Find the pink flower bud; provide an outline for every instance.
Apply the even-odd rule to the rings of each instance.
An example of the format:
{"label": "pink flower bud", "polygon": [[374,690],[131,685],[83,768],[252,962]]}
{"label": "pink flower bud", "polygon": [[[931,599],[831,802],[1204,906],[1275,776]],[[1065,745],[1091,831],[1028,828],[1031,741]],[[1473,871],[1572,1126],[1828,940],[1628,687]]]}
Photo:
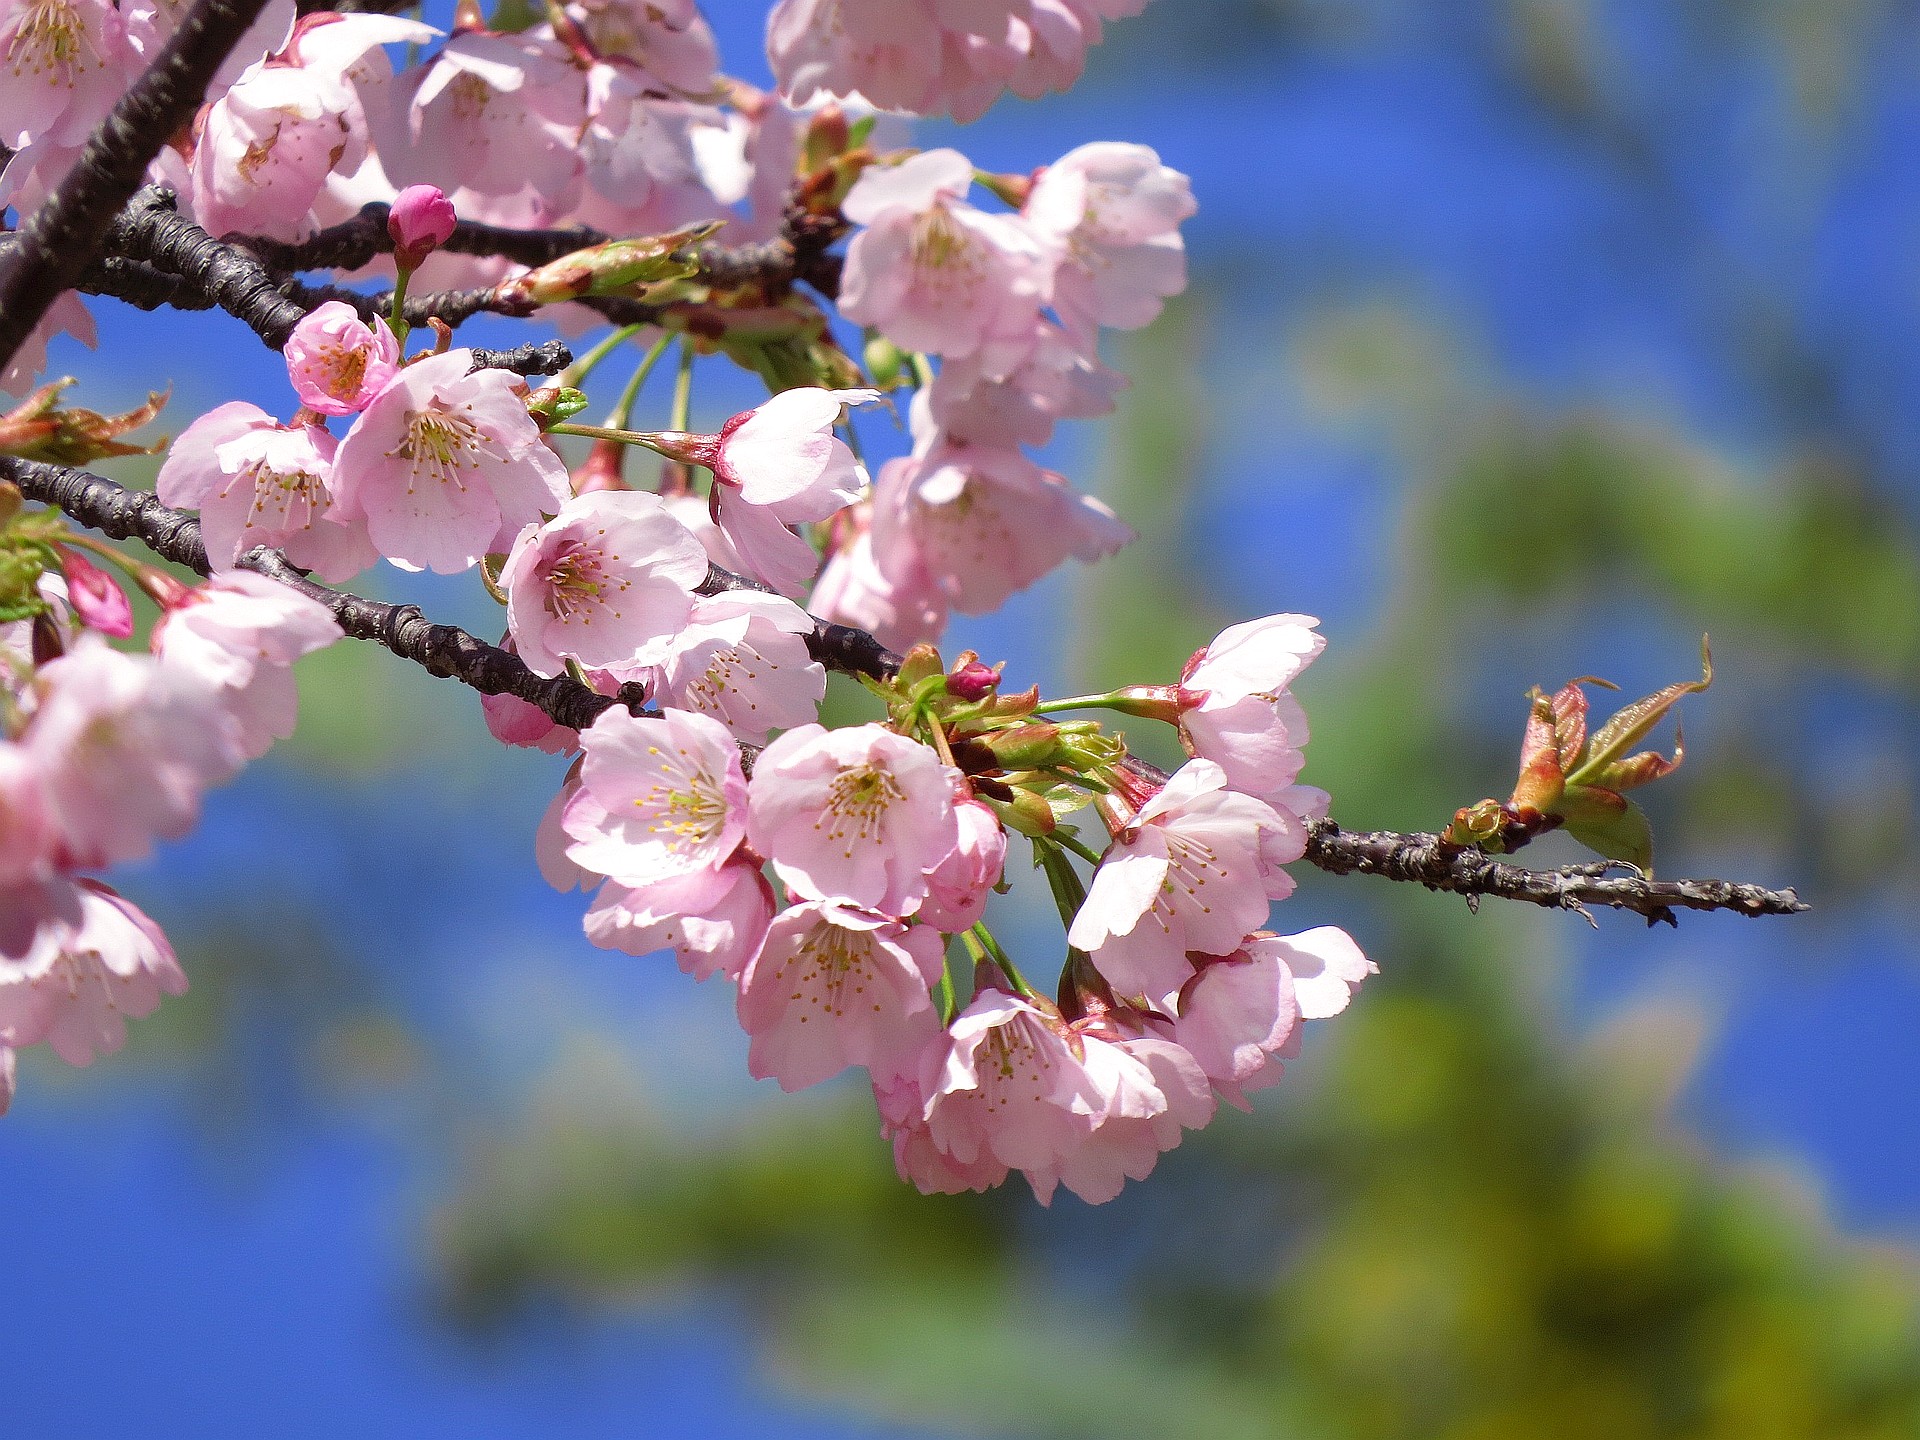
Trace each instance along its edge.
{"label": "pink flower bud", "polygon": [[388,224],[397,266],[406,270],[415,269],[435,250],[450,238],[457,222],[455,209],[442,190],[433,185],[412,185],[401,191],[390,208]]}
{"label": "pink flower bud", "polygon": [[960,700],[970,702],[983,699],[997,687],[1000,677],[997,668],[989,666],[975,658],[956,665],[947,677],[948,692]]}
{"label": "pink flower bud", "polygon": [[104,634],[120,638],[129,637],[134,632],[129,600],[114,578],[73,549],[60,546],[60,554],[70,602],[75,612],[87,626]]}

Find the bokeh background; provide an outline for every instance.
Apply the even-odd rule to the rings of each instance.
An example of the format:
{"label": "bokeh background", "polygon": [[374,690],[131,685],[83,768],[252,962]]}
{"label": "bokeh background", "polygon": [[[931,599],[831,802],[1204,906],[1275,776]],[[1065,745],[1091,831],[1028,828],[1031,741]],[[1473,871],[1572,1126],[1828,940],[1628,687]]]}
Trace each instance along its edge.
{"label": "bokeh background", "polygon": [[[1787,922],[1691,916],[1678,931],[1511,909],[1308,872],[1275,923],[1347,925],[1382,972],[1246,1117],[1229,1111],[1108,1207],[999,1194],[927,1200],[898,1184],[859,1084],[788,1096],[749,1080],[728,994],[651,960],[597,952],[531,866],[530,835],[563,767],[489,742],[471,695],[352,643],[308,664],[301,734],[212,800],[200,831],[117,880],[171,932],[194,984],[87,1073],[27,1056],[16,1111],[0,1128],[0,1432],[30,1436],[886,1436],[1858,1440],[1920,1436],[1920,992],[1914,799],[1920,742],[1920,6],[1885,0],[1165,0],[1113,29],[1074,93],[920,135],[1017,172],[1097,137],[1147,142],[1195,181],[1191,291],[1110,357],[1135,379],[1114,419],[1070,427],[1047,460],[1111,501],[1146,537],[1114,562],[1058,578],[950,636],[1055,691],[1163,678],[1227,621],[1287,609],[1323,616],[1330,649],[1298,686],[1315,723],[1308,771],[1349,826],[1427,828],[1510,783],[1526,687],[1598,672],[1637,694],[1691,674],[1710,630],[1720,678],[1684,707],[1689,763],[1650,795],[1663,871],[1796,884],[1817,909]],[[102,354],[55,346],[102,410],[173,381],[172,427],[225,398],[290,407],[279,362],[230,321],[137,314],[101,300]],[[499,623],[478,587],[383,574],[367,587],[484,630]],[[758,2],[707,6],[733,72],[762,81]],[[753,395],[714,363],[701,368],[695,416],[712,424]],[[1017,892],[995,923],[1032,951],[1059,943]],[[884,422],[864,425],[873,452],[901,447]]]}

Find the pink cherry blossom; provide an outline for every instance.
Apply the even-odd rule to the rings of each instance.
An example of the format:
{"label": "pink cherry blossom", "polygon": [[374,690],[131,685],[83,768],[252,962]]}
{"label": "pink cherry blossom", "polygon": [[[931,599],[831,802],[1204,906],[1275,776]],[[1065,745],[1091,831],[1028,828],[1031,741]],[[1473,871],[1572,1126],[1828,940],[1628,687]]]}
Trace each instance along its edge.
{"label": "pink cherry blossom", "polygon": [[738,1003],[739,1020],[751,1037],[748,1069],[757,1078],[773,1078],[788,1092],[816,1084],[850,1065],[866,1065],[876,1077],[894,1076],[913,1063],[941,1029],[929,991],[942,975],[945,940],[936,932],[828,901],[797,904],[772,921],[759,953],[741,976]]}
{"label": "pink cherry blossom", "polygon": [[1000,881],[1009,839],[994,811],[974,799],[962,799],[956,805],[959,840],[953,851],[928,874],[929,892],[917,915],[921,921],[949,934],[965,930],[981,919],[994,886]]}
{"label": "pink cherry blossom", "polygon": [[1241,1109],[1249,1109],[1244,1093],[1274,1084],[1282,1073],[1279,1057],[1295,1052],[1299,1020],[1325,1018],[1342,1011],[1363,979],[1377,969],[1343,930],[1322,926],[1292,937],[1257,932],[1231,955],[1206,961],[1181,992],[1174,1036],[1193,1056],[1221,1094]]}
{"label": "pink cherry blossom", "polygon": [[773,892],[757,862],[739,852],[718,867],[688,872],[635,889],[609,881],[601,887],[583,922],[587,938],[597,946],[638,955],[672,947],[680,968],[699,982],[719,972],[737,980],[761,946],[776,908]]}
{"label": "pink cherry blossom", "polygon": [[393,243],[396,264],[403,269],[415,270],[427,256],[450,239],[457,225],[458,217],[454,206],[441,189],[433,185],[411,185],[400,191],[391,205],[388,221],[389,236]]}
{"label": "pink cherry blossom", "polygon": [[329,300],[297,323],[284,348],[291,384],[304,405],[320,414],[339,416],[360,412],[393,378],[400,366],[400,346],[385,320],[376,316],[370,327],[349,304]]}
{"label": "pink cherry blossom", "polygon": [[0,1045],[15,1049],[45,1041],[67,1063],[86,1067],[96,1055],[117,1052],[125,1042],[125,1020],[151,1014],[163,994],[180,995],[187,990],[187,981],[164,935],[144,913],[102,883],[84,879],[74,882],[80,911],[78,924],[59,923],[45,927],[23,960],[0,959]]}
{"label": "pink cherry blossom", "polygon": [[1147,1119],[1166,1110],[1167,1102],[1147,1065],[1117,1045],[1096,1036],[1072,1033],[1056,1014],[989,986],[948,1026],[948,1049],[928,1090],[925,1112],[931,1144],[965,1168],[986,1157],[1027,1174],[1037,1198],[1047,1204],[1067,1159],[1085,1143],[1099,1125],[1118,1118]]}
{"label": "pink cherry blossom", "polygon": [[749,591],[732,591],[695,600],[687,625],[667,640],[659,666],[659,695],[664,704],[714,717],[741,742],[764,746],[771,732],[812,722],[826,693],[826,671],[811,658],[806,641],[813,634],[813,619],[788,599]]}
{"label": "pink cherry blossom", "polygon": [[573,841],[564,829],[565,810],[580,792],[581,759],[576,759],[568,771],[562,785],[546,809],[536,830],[534,845],[536,865],[543,879],[556,890],[565,893],[576,889],[590,890],[605,878],[583,869],[567,853]]}
{"label": "pink cherry blossom", "polygon": [[712,515],[747,573],[789,595],[798,595],[812,579],[819,562],[811,546],[788,527],[827,519],[859,498],[868,478],[848,446],[833,433],[845,407],[878,400],[878,391],[801,388],[782,392],[755,409],[732,416],[715,436],[666,432],[655,437],[666,454],[708,468],[715,478]]}
{"label": "pink cherry blossom", "polygon": [[[546,753],[571,753],[579,748],[579,733],[572,728],[559,725],[542,709],[512,694],[481,695],[480,702],[487,727],[494,738],[508,745],[538,749]],[[509,653],[515,653],[512,638],[508,633],[498,643]]]}
{"label": "pink cherry blossom", "polygon": [[573,842],[567,853],[575,863],[632,889],[720,865],[734,853],[747,827],[747,788],[736,743],[721,724],[707,717],[669,709],[658,718],[638,718],[617,706],[603,713],[581,737],[584,753],[579,792],[567,803],[562,824]]}
{"label": "pink cherry blossom", "polygon": [[882,643],[902,653],[918,642],[938,640],[947,623],[950,608],[947,593],[916,546],[898,546],[889,557],[890,572],[882,569],[873,551],[869,508],[863,505],[850,512],[857,533],[836,551],[822,571],[809,602],[810,613],[872,632]]}
{"label": "pink cherry blossom", "polygon": [[[984,1191],[1005,1181],[1010,1167],[996,1159],[990,1150],[983,1149],[966,1165],[938,1149],[926,1119],[922,1085],[914,1076],[896,1076],[886,1081],[876,1079],[873,1084],[875,1100],[882,1119],[882,1135],[893,1144],[896,1168],[900,1178],[928,1194],[954,1194]],[[943,1031],[937,1035],[929,1049],[943,1059],[950,1041]]]}
{"label": "pink cherry blossom", "polygon": [[35,682],[40,701],[21,739],[40,777],[53,819],[60,864],[74,868],[95,868],[145,856],[155,836],[179,838],[196,822],[203,790],[232,776],[241,760],[217,697],[207,687],[146,657],[119,652],[89,633],[62,656],[41,667]]}
{"label": "pink cherry blossom", "polygon": [[291,667],[294,661],[343,637],[343,632],[327,607],[287,586],[252,572],[235,570],[195,587],[183,603],[168,610],[154,630],[153,645],[165,669],[197,679],[214,691],[230,723],[235,746],[245,758],[254,759],[294,732],[299,699]]}
{"label": "pink cherry blossom", "polygon": [[41,139],[60,145],[79,145],[111,108],[126,86],[131,57],[120,12],[106,0],[0,0],[0,142],[15,150]]}
{"label": "pink cherry blossom", "polygon": [[74,612],[85,625],[106,635],[124,639],[134,633],[130,601],[116,579],[71,547],[60,547],[59,551],[68,594]]}
{"label": "pink cherry blossom", "polygon": [[749,800],[748,838],[755,851],[771,860],[779,877],[791,889],[810,898],[836,900],[889,915],[910,915],[928,892],[927,874],[958,844],[958,823],[954,813],[955,773],[926,746],[874,723],[830,731],[811,723],[788,731],[770,744],[756,762]]}
{"label": "pink cherry blossom", "polygon": [[[509,195],[529,187],[549,203],[559,203],[575,188],[582,164],[573,142],[585,120],[585,83],[562,46],[535,36],[468,30],[454,35],[432,59],[402,79],[407,91],[396,98],[397,134],[381,136],[380,153],[389,175],[397,184],[434,183],[450,193],[462,188],[486,195]],[[460,212],[476,218],[463,202]]]}
{"label": "pink cherry blossom", "polygon": [[876,487],[872,539],[874,557],[882,573],[910,588],[919,574],[933,579],[953,609],[972,615],[990,612],[1073,556],[1088,563],[1113,554],[1134,538],[1134,532],[1103,503],[1072,488],[1062,477],[1039,466],[1015,449],[941,441],[916,416],[916,428],[933,442],[916,454],[883,465]]}
{"label": "pink cherry blossom", "polygon": [[1057,421],[1098,417],[1114,410],[1116,394],[1128,385],[1127,379],[1076,347],[1056,324],[1042,320],[1032,354],[1002,379],[986,375],[978,356],[946,361],[927,391],[929,417],[948,440],[991,447],[1047,444]]}
{"label": "pink cherry blossom", "polygon": [[1036,230],[1062,249],[1063,259],[1054,278],[1053,305],[1069,332],[1086,344],[1101,325],[1129,329],[1147,325],[1159,314],[1165,298],[1182,290],[1186,282],[1185,253],[1178,226],[1196,211],[1187,177],[1161,164],[1155,151],[1140,145],[1101,142],[1078,147],[1040,173],[1021,212]]}
{"label": "pink cherry blossom", "polygon": [[508,624],[518,654],[540,675],[558,675],[569,658],[594,669],[652,663],[652,649],[681,630],[693,613],[694,587],[708,576],[708,557],[696,538],[667,512],[658,496],[633,491],[602,491],[566,500],[552,521],[526,526],[515,542],[499,577],[508,594]]}
{"label": "pink cherry blossom", "polygon": [[1227,790],[1224,772],[1209,760],[1191,760],[1140,808],[1118,835],[1094,875],[1087,899],[1069,928],[1069,945],[1087,951],[1100,971],[1122,997],[1141,995],[1158,1008],[1192,976],[1188,952],[1229,955],[1266,919],[1270,901],[1291,894],[1292,880],[1279,867],[1304,853],[1305,831],[1299,821],[1249,796]]}
{"label": "pink cherry blossom", "polygon": [[939,35],[926,0],[780,0],[768,17],[767,46],[771,65],[785,100],[800,108],[820,97],[847,97],[857,93],[878,108],[929,114],[936,104],[940,67]]}
{"label": "pink cherry blossom", "polygon": [[1214,761],[1223,767],[1230,787],[1277,804],[1304,764],[1300,749],[1309,737],[1306,713],[1286,688],[1322,650],[1327,642],[1313,628],[1319,621],[1309,616],[1282,614],[1230,626],[1188,664],[1177,693],[1179,731],[1189,753]]}
{"label": "pink cherry blossom", "polygon": [[38,769],[25,746],[10,740],[0,740],[0,895],[5,887],[50,874],[55,832],[54,820]]}
{"label": "pink cherry blossom", "polygon": [[[248,67],[283,49],[290,40],[296,19],[295,0],[268,0],[259,16],[236,43],[216,74],[206,97],[210,103],[231,87]],[[126,22],[128,42],[144,64],[151,64],[191,7],[188,0],[131,0],[120,7]]]}
{"label": "pink cherry blossom", "polygon": [[602,56],[631,62],[659,84],[686,95],[711,92],[720,60],[713,35],[693,0],[577,0],[567,6],[567,12],[581,28],[594,50]]}
{"label": "pink cherry blossom", "polygon": [[840,295],[840,312],[851,322],[876,328],[902,348],[954,358],[978,356],[987,375],[1006,375],[1025,360],[1035,346],[1040,308],[1049,296],[1053,259],[1019,219],[982,212],[965,202],[974,167],[958,150],[944,149],[923,152],[895,168],[869,168],[849,193],[842,209],[848,218],[864,227],[849,244]]}
{"label": "pink cherry blossom", "polygon": [[334,499],[336,439],[318,425],[283,426],[252,404],[235,401],[217,407],[194,421],[174,443],[159,473],[156,492],[168,506],[198,508],[210,562],[223,571],[257,545],[283,549],[291,561],[336,584],[351,578],[378,558],[361,520],[346,520]]}
{"label": "pink cherry blossom", "polygon": [[[1178,1146],[1186,1129],[1199,1129],[1210,1121],[1216,1108],[1209,1080],[1196,1059],[1179,1044],[1151,1033],[1114,1039],[1111,1046],[1145,1067],[1163,1104],[1154,1114],[1114,1113],[1098,1123],[1084,1141],[1061,1156],[1057,1166],[1040,1177],[1030,1175],[1037,1189],[1057,1181],[1089,1204],[1104,1203],[1118,1195],[1126,1179],[1145,1180],[1161,1154]],[[1083,1031],[1083,1046],[1108,1043],[1091,1032]]]}
{"label": "pink cherry blossom", "polygon": [[507,550],[523,528],[560,509],[572,494],[563,462],[544,442],[507,374],[491,368],[471,372],[472,351],[457,348],[406,366],[357,418],[337,451],[337,496],[344,514],[365,519],[369,536],[381,553],[404,567],[450,572],[467,569],[491,550]]}

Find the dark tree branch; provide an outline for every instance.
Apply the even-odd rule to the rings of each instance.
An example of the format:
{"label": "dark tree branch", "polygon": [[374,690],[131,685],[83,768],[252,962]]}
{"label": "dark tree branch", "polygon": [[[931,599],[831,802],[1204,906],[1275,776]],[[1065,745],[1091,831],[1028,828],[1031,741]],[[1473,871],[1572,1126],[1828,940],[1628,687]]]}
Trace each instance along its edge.
{"label": "dark tree branch", "polygon": [[1311,820],[1305,859],[1332,874],[1369,874],[1463,895],[1471,901],[1488,896],[1574,911],[1593,921],[1589,906],[1629,910],[1653,922],[1677,924],[1676,909],[1729,910],[1752,917],[1802,913],[1810,908],[1792,889],[1778,890],[1717,880],[1654,881],[1623,862],[1604,862],[1542,872],[1498,860],[1474,848],[1451,844],[1437,835],[1345,831],[1331,820]]}
{"label": "dark tree branch", "polygon": [[19,242],[0,261],[0,366],[6,365],[61,292],[71,289],[99,252],[110,223],[139,187],[145,169],[164,143],[190,121],[212,79],[235,44],[263,10],[266,0],[198,0],[155,60],[120,99],[88,141],[76,165],[21,228]]}
{"label": "dark tree branch", "polygon": [[[1372,874],[1464,895],[1474,904],[1482,895],[1573,911],[1592,921],[1591,906],[1613,907],[1677,925],[1676,909],[1729,910],[1749,916],[1796,914],[1809,908],[1794,892],[1716,880],[1655,881],[1615,862],[1540,872],[1504,862],[1429,834],[1345,831],[1328,819],[1310,820],[1305,860],[1330,874]],[[458,679],[483,694],[510,694],[535,705],[562,725],[582,730],[614,703],[636,708],[645,700],[639,686],[625,686],[618,697],[603,695],[565,676],[550,679],[536,675],[517,657],[456,627],[429,623],[414,606],[396,606],[329,589],[310,580],[276,551],[255,549],[238,562],[326,605],[349,636],[377,643],[439,676]],[[0,457],[0,477],[15,483],[27,499],[54,506],[77,522],[117,539],[138,538],[157,554],[204,575],[211,573],[197,520],[103,477],[67,468]],[[819,663],[841,672],[886,679],[898,672],[902,659],[867,632],[816,619],[808,648]],[[700,592],[769,589],[758,582],[713,566]],[[1152,767],[1130,761],[1149,777]]]}

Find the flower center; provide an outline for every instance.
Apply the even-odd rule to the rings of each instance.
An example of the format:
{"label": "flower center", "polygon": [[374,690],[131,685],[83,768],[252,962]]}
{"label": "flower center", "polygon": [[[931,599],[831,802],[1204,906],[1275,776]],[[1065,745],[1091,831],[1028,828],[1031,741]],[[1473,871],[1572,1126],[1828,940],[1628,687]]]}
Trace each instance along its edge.
{"label": "flower center", "polygon": [[41,76],[73,86],[75,80],[74,71],[87,68],[91,56],[93,65],[105,65],[93,44],[75,6],[68,0],[43,0],[27,7],[6,52],[16,76]]}
{"label": "flower center", "polygon": [[[580,615],[583,624],[591,624],[591,614],[581,614],[591,609],[609,608],[609,597],[630,588],[630,581],[623,578],[607,578],[604,567],[604,556],[583,544],[574,542],[561,552],[548,568],[545,607],[550,616],[565,621]],[[619,610],[611,610],[614,619],[620,618]]]}
{"label": "flower center", "polygon": [[484,438],[476,425],[462,415],[438,410],[425,410],[410,413],[405,439],[387,456],[407,459],[411,465],[408,488],[410,495],[422,477],[434,483],[451,484],[464,491],[466,486],[459,473],[462,468],[477,468],[480,455],[485,452]]}
{"label": "flower center", "polygon": [[322,384],[328,394],[343,401],[350,400],[357,394],[364,380],[370,356],[367,346],[330,341],[319,348],[318,361]]}
{"label": "flower center", "polygon": [[985,267],[983,245],[954,218],[945,204],[937,204],[916,221],[911,244],[912,263],[921,284],[937,293],[970,292],[981,280]]}
{"label": "flower center", "polygon": [[828,809],[833,822],[828,832],[829,838],[848,842],[847,855],[851,855],[853,838],[868,844],[875,838],[890,807],[904,798],[904,794],[891,772],[877,765],[867,764],[839,775],[829,784]]}

